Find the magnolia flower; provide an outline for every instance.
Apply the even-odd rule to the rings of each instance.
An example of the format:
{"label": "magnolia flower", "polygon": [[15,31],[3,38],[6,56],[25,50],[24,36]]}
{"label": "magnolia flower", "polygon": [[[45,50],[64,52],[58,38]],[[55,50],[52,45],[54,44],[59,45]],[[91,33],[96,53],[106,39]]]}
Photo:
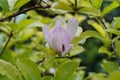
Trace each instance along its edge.
{"label": "magnolia flower", "polygon": [[73,48],[73,44],[72,46],[71,42],[77,30],[78,26],[78,21],[74,18],[73,18],[69,20],[67,24],[67,27],[65,28],[62,27],[62,19],[59,19],[57,20],[55,25],[52,31],[50,31],[49,27],[47,25],[43,27],[43,34],[45,38],[45,39],[50,47],[54,49],[58,52],[61,52],[61,55],[64,56],[65,54],[66,53],[72,49]]}

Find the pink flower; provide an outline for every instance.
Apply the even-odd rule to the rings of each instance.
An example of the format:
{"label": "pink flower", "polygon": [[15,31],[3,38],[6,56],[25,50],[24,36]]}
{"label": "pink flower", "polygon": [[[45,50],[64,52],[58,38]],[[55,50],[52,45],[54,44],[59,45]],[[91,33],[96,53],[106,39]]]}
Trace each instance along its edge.
{"label": "pink flower", "polygon": [[71,42],[77,30],[78,26],[78,21],[74,18],[73,18],[68,21],[66,29],[62,27],[62,20],[60,19],[57,20],[55,25],[52,31],[50,31],[49,27],[47,25],[43,27],[43,34],[45,38],[45,39],[50,47],[54,49],[58,52],[61,52],[61,55],[64,56],[65,54],[66,53],[72,49],[73,45],[72,46]]}

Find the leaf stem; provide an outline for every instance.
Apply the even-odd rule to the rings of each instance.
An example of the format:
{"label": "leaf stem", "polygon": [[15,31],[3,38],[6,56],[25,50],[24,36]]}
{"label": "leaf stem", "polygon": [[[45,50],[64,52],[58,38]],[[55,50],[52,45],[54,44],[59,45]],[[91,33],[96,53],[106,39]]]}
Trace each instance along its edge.
{"label": "leaf stem", "polygon": [[6,42],[3,48],[0,53],[0,57],[1,57],[5,50],[12,37],[13,35],[13,31],[11,31],[7,41]]}
{"label": "leaf stem", "polygon": [[[120,66],[120,59],[118,55],[118,52],[116,50],[115,45],[112,41],[111,43],[111,46],[114,52],[114,54],[116,57],[119,64]],[[101,20],[101,21],[106,29],[109,29],[104,19]],[[112,40],[112,39],[109,33],[108,34],[109,38]]]}

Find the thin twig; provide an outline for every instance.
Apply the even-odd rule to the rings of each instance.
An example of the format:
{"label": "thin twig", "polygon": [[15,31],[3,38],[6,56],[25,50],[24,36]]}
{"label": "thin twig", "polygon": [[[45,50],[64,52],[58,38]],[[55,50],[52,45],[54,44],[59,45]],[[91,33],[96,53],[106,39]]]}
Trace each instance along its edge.
{"label": "thin twig", "polygon": [[[111,46],[114,52],[114,54],[116,57],[118,61],[118,62],[120,66],[120,59],[118,55],[118,51],[117,53],[115,46],[113,42],[111,42]],[[106,29],[108,29],[108,27],[104,19],[101,20]],[[108,34],[109,37],[112,41],[112,39],[109,33]]]}
{"label": "thin twig", "polygon": [[75,0],[75,9],[77,9],[77,0]]}
{"label": "thin twig", "polygon": [[43,59],[36,62],[37,66],[38,65],[44,61],[45,59],[44,57]]}
{"label": "thin twig", "polygon": [[0,22],[2,22],[12,18],[13,17],[17,16],[18,15],[26,12],[32,10],[40,8],[50,8],[50,5],[43,6],[39,5],[37,6],[33,6],[28,8],[21,11],[19,11],[7,17],[3,18],[0,19]]}
{"label": "thin twig", "polygon": [[4,46],[0,53],[0,57],[1,57],[5,50],[12,37],[13,35],[13,31],[11,31],[7,41]]}

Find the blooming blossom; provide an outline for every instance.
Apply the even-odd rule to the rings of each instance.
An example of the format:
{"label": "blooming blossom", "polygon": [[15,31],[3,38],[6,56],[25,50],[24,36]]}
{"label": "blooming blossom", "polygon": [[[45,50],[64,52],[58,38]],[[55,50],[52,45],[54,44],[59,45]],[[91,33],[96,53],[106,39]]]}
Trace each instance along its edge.
{"label": "blooming blossom", "polygon": [[61,52],[61,55],[64,56],[65,54],[66,53],[72,49],[73,48],[73,44],[72,46],[71,42],[77,30],[78,26],[78,21],[74,18],[73,18],[69,20],[65,29],[64,27],[63,29],[62,24],[62,19],[59,19],[57,20],[55,25],[52,31],[51,32],[48,25],[47,25],[43,27],[43,34],[45,38],[45,39],[50,47],[54,49],[58,52]]}

